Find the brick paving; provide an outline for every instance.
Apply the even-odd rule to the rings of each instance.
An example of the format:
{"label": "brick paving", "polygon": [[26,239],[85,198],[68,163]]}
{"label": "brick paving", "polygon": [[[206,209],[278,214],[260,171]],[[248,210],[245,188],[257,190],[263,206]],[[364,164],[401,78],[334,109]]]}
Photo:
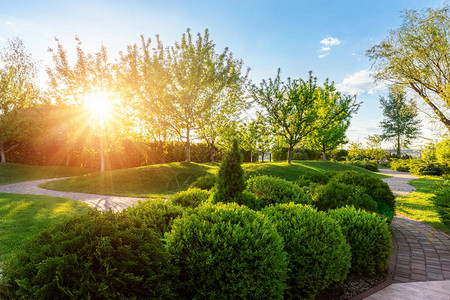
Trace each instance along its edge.
{"label": "brick paving", "polygon": [[[398,246],[393,282],[395,283],[406,282],[450,280],[450,235],[435,229],[428,225],[414,220],[400,214],[396,214],[391,224],[394,239]],[[379,172],[393,177],[383,179],[397,195],[403,195],[413,191],[415,188],[408,184],[409,180],[417,177],[407,173],[384,169]]]}
{"label": "brick paving", "polygon": [[38,185],[46,182],[64,179],[62,178],[54,178],[52,179],[47,179],[24,182],[5,185],[0,185],[0,193],[30,194],[37,195],[41,195],[67,198],[82,201],[92,207],[103,211],[112,210],[116,212],[121,211],[127,207],[132,205],[138,202],[138,200],[144,200],[144,198],[122,197],[117,196],[101,195],[83,193],[69,192],[57,191],[40,188]]}

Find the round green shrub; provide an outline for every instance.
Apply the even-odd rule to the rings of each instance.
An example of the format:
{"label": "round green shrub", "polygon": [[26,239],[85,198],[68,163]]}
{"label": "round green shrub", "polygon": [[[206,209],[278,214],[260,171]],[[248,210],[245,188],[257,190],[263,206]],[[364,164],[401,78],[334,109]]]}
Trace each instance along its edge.
{"label": "round green shrub", "polygon": [[140,217],[144,222],[147,226],[151,228],[163,238],[165,233],[170,231],[173,223],[175,219],[182,216],[184,210],[181,206],[175,205],[169,200],[162,199],[156,198],[158,199],[150,199],[143,201],[139,201],[138,204],[131,206],[126,209],[126,213],[130,215]]}
{"label": "round green shrub", "polygon": [[210,174],[203,176],[196,179],[190,186],[192,188],[198,188],[204,190],[210,190],[214,187],[216,180],[216,176],[211,174]]}
{"label": "round green shrub", "polygon": [[394,211],[395,205],[395,197],[387,184],[380,179],[379,179],[367,174],[362,174],[355,171],[344,171],[336,174],[330,181],[332,181],[349,185],[354,185],[360,187],[378,203],[383,202],[389,206],[392,211]]}
{"label": "round green shrub", "polygon": [[323,185],[327,184],[330,181],[333,176],[337,174],[337,172],[329,171],[327,172],[308,172],[302,175],[300,175],[298,180],[301,182],[302,181],[308,181],[316,183]]}
{"label": "round green shrub", "polygon": [[311,198],[304,192],[302,188],[295,184],[286,180],[280,178],[263,175],[250,178],[247,182],[247,189],[253,193],[260,198],[261,202],[261,208],[272,204],[281,203],[286,203],[293,202],[299,204],[307,204],[311,203]]}
{"label": "round green shrub", "polygon": [[283,240],[267,217],[235,203],[223,204],[217,204],[207,203],[197,208],[193,214],[187,215],[175,221],[173,228],[167,239],[168,250],[173,256],[173,262],[180,271],[175,287],[181,298],[191,299],[283,299],[287,269],[286,254],[283,250]]}
{"label": "round green shrub", "polygon": [[360,187],[338,183],[331,180],[328,184],[319,186],[315,189],[313,196],[314,205],[318,210],[324,211],[341,207],[348,205],[352,205],[356,207],[361,208],[375,212],[378,212],[377,208],[378,208],[377,202],[372,199],[371,196],[364,192]]}
{"label": "round green shrub", "polygon": [[353,207],[345,207],[334,210],[331,210],[326,213],[339,223],[342,229],[344,235],[351,248],[351,271],[361,275],[365,274],[372,275],[385,270],[388,265],[391,254],[392,246],[391,234],[387,223],[381,218],[375,215],[361,210],[357,210]]}
{"label": "round green shrub", "polygon": [[186,191],[182,191],[174,195],[172,199],[172,203],[176,205],[179,205],[183,207],[187,207],[194,208],[201,204],[201,203],[207,201],[210,195],[208,191],[197,188],[191,188]]}
{"label": "round green shrub", "polygon": [[127,299],[166,298],[171,297],[170,279],[175,270],[169,262],[169,256],[159,237],[139,219],[128,215],[109,212],[102,213],[92,210],[86,214],[75,217],[51,227],[26,243],[3,263],[2,289],[8,299]]}
{"label": "round green shrub", "polygon": [[289,203],[266,207],[261,212],[267,216],[277,225],[277,230],[284,239],[285,243],[285,250],[288,254],[289,263],[288,280],[288,290],[286,291],[285,298],[293,299],[304,298],[313,298],[319,291],[336,284],[342,283],[345,279],[348,273],[350,266],[350,248],[345,239],[337,222],[330,218],[324,212],[318,212],[310,207]]}

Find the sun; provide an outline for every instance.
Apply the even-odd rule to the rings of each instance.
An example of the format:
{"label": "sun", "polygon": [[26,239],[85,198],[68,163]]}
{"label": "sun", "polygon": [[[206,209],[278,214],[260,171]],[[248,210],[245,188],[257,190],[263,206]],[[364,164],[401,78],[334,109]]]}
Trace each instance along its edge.
{"label": "sun", "polygon": [[109,118],[113,110],[113,104],[111,99],[105,95],[103,94],[87,94],[84,98],[84,105],[91,114],[96,117],[100,119],[104,119]]}

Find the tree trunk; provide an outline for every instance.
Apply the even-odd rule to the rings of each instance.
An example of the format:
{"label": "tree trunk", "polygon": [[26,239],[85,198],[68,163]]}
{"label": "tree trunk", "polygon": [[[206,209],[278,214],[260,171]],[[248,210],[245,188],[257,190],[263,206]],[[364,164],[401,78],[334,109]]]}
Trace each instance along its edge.
{"label": "tree trunk", "polygon": [[165,152],[164,154],[165,141],[161,141],[157,142],[159,143],[160,156],[160,160],[163,165],[165,162]]}
{"label": "tree trunk", "polygon": [[401,152],[400,143],[400,136],[398,133],[397,138],[397,154],[400,159]]}
{"label": "tree trunk", "polygon": [[102,135],[100,138],[101,143],[100,141],[100,153],[101,167],[100,171],[103,172],[105,171],[105,167],[104,150],[104,139]]}
{"label": "tree trunk", "polygon": [[214,141],[212,141],[210,145],[209,151],[210,157],[211,162],[213,163],[215,162],[214,157]]}
{"label": "tree trunk", "polygon": [[295,145],[291,144],[289,145],[288,156],[288,164],[291,164],[291,159],[292,158],[293,146]]}
{"label": "tree trunk", "polygon": [[3,143],[0,143],[0,149],[1,163],[6,163],[6,159],[5,152],[4,148]]}
{"label": "tree trunk", "polygon": [[326,151],[323,151],[323,161],[326,161],[327,159]]}
{"label": "tree trunk", "polygon": [[70,162],[71,158],[70,152],[68,155],[67,153],[66,160],[66,164],[65,162],[66,167],[69,167]]}
{"label": "tree trunk", "polygon": [[262,162],[264,162],[264,156],[265,152],[262,152]]}
{"label": "tree trunk", "polygon": [[251,163],[253,163],[253,153],[252,150],[250,156],[251,154]]}
{"label": "tree trunk", "polygon": [[186,138],[186,148],[187,160],[185,160],[189,163],[191,162],[190,147],[190,129],[191,128],[187,127]]}

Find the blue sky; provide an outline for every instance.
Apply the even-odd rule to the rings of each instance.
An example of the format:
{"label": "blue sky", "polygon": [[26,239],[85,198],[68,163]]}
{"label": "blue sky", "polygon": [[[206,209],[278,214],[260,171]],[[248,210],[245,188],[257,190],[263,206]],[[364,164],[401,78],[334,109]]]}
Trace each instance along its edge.
{"label": "blue sky", "polygon": [[[405,9],[420,9],[439,6],[443,1],[410,0],[296,1],[143,1],[56,1],[16,1],[0,1],[0,45],[17,36],[23,40],[26,47],[43,66],[51,64],[51,57],[47,49],[55,46],[54,37],[58,37],[72,56],[75,48],[74,36],[79,36],[87,50],[96,51],[102,42],[113,58],[129,44],[138,42],[141,33],[150,38],[159,33],[166,46],[179,39],[187,27],[196,33],[208,28],[218,50],[228,47],[236,58],[242,58],[246,66],[251,68],[250,77],[254,83],[259,83],[261,79],[275,76],[277,68],[281,68],[283,77],[306,78],[310,69],[321,83],[327,78],[335,82],[342,91],[352,94],[357,92],[359,101],[364,101],[360,111],[353,119],[348,135],[349,139],[364,142],[367,135],[381,132],[378,125],[382,117],[378,99],[380,95],[386,95],[386,89],[373,83],[370,74],[371,63],[365,56],[365,51],[388,35],[388,30],[397,28],[401,21],[401,11]],[[431,132],[425,128],[424,134],[430,136]],[[46,81],[44,72],[41,80]]]}

